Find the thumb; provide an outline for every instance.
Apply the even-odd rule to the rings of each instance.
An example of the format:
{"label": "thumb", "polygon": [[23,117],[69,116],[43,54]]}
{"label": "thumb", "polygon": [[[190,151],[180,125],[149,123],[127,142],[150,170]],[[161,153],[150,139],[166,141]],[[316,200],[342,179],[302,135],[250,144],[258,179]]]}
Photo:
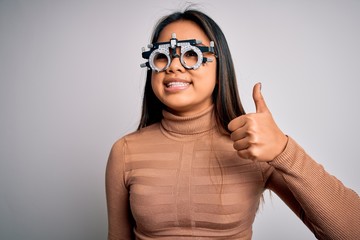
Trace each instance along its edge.
{"label": "thumb", "polygon": [[261,92],[261,83],[256,83],[253,89],[253,98],[256,108],[256,113],[265,112],[269,111],[264,99]]}

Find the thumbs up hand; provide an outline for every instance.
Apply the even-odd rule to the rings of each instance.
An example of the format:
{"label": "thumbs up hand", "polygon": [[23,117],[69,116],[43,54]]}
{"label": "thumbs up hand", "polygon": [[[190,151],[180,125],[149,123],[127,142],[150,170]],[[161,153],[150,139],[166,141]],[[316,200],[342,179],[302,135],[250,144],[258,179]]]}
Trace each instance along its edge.
{"label": "thumbs up hand", "polygon": [[253,92],[253,98],[256,108],[256,113],[245,114],[234,119],[229,123],[228,128],[231,132],[231,138],[234,142],[233,146],[238,151],[238,155],[243,158],[260,161],[271,161],[283,151],[287,143],[287,137],[278,127],[274,120],[270,111],[269,110],[261,93],[261,83],[257,83],[254,87]]}

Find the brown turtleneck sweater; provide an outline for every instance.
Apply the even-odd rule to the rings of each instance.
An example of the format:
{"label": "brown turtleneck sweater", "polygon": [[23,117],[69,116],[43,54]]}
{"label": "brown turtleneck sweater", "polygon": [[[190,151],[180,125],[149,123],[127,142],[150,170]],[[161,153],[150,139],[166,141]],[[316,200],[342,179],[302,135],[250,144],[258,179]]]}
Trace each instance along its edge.
{"label": "brown turtleneck sweater", "polygon": [[360,200],[358,194],[347,188],[338,180],[326,172],[323,167],[310,158],[298,144],[290,136],[285,151],[271,162],[256,162],[239,158],[228,135],[219,132],[216,127],[212,107],[194,117],[179,117],[166,112],[162,121],[123,137],[114,144],[109,157],[106,174],[106,181],[109,227],[109,239],[139,239],[143,240],[158,239],[166,240],[181,239],[252,239],[252,226],[262,193],[266,189],[270,189],[279,195],[319,239],[360,239]]}

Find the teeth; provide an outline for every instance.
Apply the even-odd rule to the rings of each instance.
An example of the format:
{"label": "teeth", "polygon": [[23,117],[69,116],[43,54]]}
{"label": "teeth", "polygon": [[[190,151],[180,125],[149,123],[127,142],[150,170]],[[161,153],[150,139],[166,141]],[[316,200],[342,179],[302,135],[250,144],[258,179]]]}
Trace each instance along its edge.
{"label": "teeth", "polygon": [[189,83],[183,82],[171,82],[166,85],[168,87],[183,87],[189,85]]}

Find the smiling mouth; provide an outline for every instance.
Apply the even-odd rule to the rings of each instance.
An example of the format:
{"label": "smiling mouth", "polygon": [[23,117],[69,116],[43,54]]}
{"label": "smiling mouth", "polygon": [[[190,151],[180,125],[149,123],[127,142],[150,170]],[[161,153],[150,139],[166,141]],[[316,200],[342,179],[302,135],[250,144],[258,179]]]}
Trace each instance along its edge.
{"label": "smiling mouth", "polygon": [[190,83],[184,82],[169,82],[171,83],[167,83],[166,86],[167,88],[178,87],[186,87],[190,85]]}

